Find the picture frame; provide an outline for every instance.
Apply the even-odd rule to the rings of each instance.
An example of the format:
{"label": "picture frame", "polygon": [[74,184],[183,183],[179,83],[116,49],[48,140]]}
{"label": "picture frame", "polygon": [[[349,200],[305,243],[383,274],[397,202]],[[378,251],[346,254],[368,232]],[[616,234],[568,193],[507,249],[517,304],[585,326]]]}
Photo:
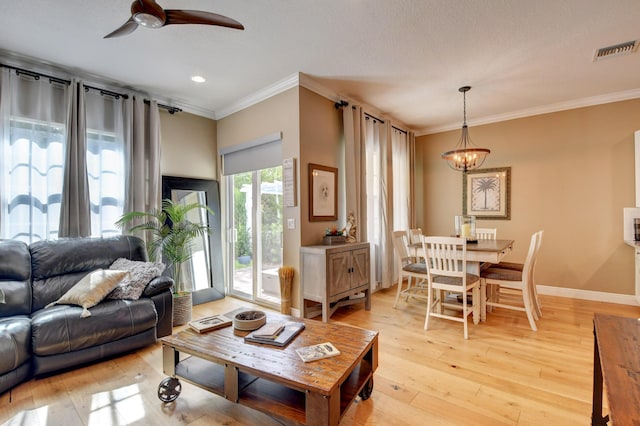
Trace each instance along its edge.
{"label": "picture frame", "polygon": [[481,169],[468,171],[463,174],[463,215],[474,215],[477,219],[510,220],[511,167]]}
{"label": "picture frame", "polygon": [[337,175],[338,169],[333,167],[324,166],[310,163],[308,168],[309,174],[309,222],[326,221],[337,221],[338,199],[337,193],[338,189]]}

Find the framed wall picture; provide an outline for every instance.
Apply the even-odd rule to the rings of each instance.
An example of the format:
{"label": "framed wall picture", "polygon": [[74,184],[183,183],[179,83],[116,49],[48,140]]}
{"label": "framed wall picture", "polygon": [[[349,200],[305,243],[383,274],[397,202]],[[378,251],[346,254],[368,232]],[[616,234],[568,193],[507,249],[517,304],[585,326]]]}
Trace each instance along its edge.
{"label": "framed wall picture", "polygon": [[309,164],[309,221],[333,221],[337,220],[337,212],[338,202],[337,191],[338,187],[337,178],[337,168],[313,164]]}
{"label": "framed wall picture", "polygon": [[481,169],[469,171],[463,174],[463,215],[474,215],[478,219],[497,219],[510,220],[510,194],[511,186],[510,175],[511,167],[502,167],[504,168]]}

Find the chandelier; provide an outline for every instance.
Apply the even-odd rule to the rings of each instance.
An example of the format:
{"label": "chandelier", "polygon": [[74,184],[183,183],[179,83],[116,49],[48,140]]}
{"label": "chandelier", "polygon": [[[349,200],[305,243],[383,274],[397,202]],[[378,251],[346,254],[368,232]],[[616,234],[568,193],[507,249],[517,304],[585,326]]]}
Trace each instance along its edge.
{"label": "chandelier", "polygon": [[446,160],[451,168],[455,170],[464,171],[476,169],[480,167],[491,150],[483,148],[476,148],[472,143],[468,130],[466,119],[466,92],[470,90],[471,86],[464,86],[458,89],[463,93],[464,105],[464,118],[461,137],[454,150],[448,151],[442,154],[442,158]]}

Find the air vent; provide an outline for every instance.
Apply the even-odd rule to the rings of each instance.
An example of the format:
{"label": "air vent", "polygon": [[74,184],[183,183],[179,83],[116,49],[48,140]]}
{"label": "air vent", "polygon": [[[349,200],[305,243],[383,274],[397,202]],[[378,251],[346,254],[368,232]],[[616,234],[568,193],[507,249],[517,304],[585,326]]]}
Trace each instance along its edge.
{"label": "air vent", "polygon": [[623,43],[598,49],[595,53],[594,57],[594,61],[602,60],[603,59],[618,56],[624,55],[632,53],[636,51],[638,47],[638,40],[635,40]]}

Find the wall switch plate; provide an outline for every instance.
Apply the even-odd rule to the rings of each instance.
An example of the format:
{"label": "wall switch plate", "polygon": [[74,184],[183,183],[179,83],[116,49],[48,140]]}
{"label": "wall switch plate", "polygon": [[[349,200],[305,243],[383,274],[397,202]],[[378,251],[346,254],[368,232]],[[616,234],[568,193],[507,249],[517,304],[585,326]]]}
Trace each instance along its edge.
{"label": "wall switch plate", "polygon": [[295,229],[295,219],[293,218],[288,218],[287,221],[287,228],[290,229]]}

